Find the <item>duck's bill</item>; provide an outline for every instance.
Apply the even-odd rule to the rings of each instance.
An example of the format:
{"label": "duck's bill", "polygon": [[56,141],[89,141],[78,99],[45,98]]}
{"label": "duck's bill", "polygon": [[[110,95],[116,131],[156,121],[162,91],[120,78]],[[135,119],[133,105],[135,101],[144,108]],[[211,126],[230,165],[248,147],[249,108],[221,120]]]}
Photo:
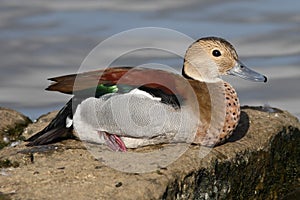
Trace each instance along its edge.
{"label": "duck's bill", "polygon": [[249,80],[255,81],[258,82],[267,82],[267,77],[248,68],[242,63],[239,60],[234,67],[230,70],[229,69],[229,74],[232,75],[237,76],[244,79]]}

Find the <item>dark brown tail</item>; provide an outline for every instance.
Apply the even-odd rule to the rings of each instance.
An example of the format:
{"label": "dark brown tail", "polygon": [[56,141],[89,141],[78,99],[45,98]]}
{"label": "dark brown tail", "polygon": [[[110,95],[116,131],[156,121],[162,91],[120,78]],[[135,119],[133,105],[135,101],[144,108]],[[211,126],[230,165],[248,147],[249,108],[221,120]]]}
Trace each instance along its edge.
{"label": "dark brown tail", "polygon": [[71,135],[72,129],[73,131],[73,126],[67,127],[66,126],[66,121],[68,117],[72,119],[73,115],[72,111],[72,107],[73,97],[59,112],[56,116],[50,123],[50,124],[41,131],[40,131],[26,140],[30,142],[29,143],[25,145],[29,146],[33,146],[46,144],[57,141],[58,140],[64,137]]}

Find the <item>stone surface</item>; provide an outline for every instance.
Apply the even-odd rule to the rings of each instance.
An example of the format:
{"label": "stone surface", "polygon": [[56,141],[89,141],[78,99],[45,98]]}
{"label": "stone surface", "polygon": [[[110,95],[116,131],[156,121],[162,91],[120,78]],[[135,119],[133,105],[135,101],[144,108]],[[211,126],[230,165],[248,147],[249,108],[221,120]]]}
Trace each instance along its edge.
{"label": "stone surface", "polygon": [[7,108],[0,107],[0,122],[1,120],[0,127],[0,149],[9,144],[12,142],[17,141],[21,139],[23,139],[24,138],[20,137],[23,130],[31,121],[29,118],[18,112]]}
{"label": "stone surface", "polygon": [[28,125],[24,130],[22,134],[26,139],[27,139],[34,134],[40,131],[49,124],[54,117],[55,117],[58,112],[59,111],[53,111],[39,117],[38,119],[34,121],[34,123]]}
{"label": "stone surface", "polygon": [[[146,173],[127,173],[113,169],[94,158],[86,149],[82,142],[74,140],[66,140],[55,144],[30,148],[22,144],[15,147],[6,147],[0,151],[0,159],[2,167],[0,178],[0,194],[12,199],[279,199],[283,198],[289,193],[299,190],[300,150],[299,144],[300,140],[300,125],[298,119],[286,112],[268,108],[253,108],[247,107],[242,109],[241,122],[229,142],[211,149],[195,145],[191,145],[184,154],[171,164],[167,166],[158,166],[156,170]],[[141,152],[160,149],[157,146],[135,151]]]}

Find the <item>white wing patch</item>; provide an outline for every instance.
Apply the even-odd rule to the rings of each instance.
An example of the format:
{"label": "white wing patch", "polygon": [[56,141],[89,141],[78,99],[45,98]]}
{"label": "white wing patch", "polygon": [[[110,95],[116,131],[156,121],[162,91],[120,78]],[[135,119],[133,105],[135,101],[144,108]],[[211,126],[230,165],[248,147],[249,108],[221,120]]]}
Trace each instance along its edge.
{"label": "white wing patch", "polygon": [[66,119],[66,128],[70,128],[73,124],[73,120],[68,116]]}
{"label": "white wing patch", "polygon": [[160,101],[161,101],[161,98],[159,97],[155,97],[148,93],[148,92],[141,90],[140,90],[136,88],[136,89],[131,90],[129,93],[129,94],[142,95],[149,98],[153,100]]}

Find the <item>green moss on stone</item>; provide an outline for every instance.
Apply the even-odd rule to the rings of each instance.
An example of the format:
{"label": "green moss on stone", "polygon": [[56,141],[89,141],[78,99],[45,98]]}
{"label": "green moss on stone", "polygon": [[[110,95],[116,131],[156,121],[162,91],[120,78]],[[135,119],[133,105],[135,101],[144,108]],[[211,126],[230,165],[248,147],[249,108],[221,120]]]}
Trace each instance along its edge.
{"label": "green moss on stone", "polygon": [[13,168],[19,167],[20,164],[18,162],[14,161],[10,161],[9,159],[4,159],[6,160],[0,160],[0,168],[4,168],[15,167]]}
{"label": "green moss on stone", "polygon": [[12,199],[8,196],[10,195],[5,194],[0,192],[0,200],[9,200]]}
{"label": "green moss on stone", "polygon": [[[32,122],[29,118],[26,118],[24,121],[24,122],[16,124],[15,126],[7,127],[4,131],[0,131],[0,150],[6,146],[10,145],[12,142],[20,140],[22,141],[26,139],[25,138],[22,134],[24,130],[28,125],[29,123],[33,123]],[[7,139],[8,137],[9,142],[4,141],[5,136]]]}

